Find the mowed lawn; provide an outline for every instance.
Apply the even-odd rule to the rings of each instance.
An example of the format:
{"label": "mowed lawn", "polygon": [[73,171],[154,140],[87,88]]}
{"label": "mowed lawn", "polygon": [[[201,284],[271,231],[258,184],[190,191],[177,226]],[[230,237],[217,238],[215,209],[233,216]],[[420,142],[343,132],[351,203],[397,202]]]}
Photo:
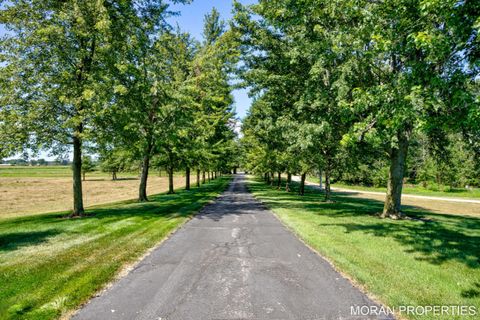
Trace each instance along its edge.
{"label": "mowed lawn", "polygon": [[[62,211],[72,209],[72,172],[69,166],[8,167],[0,167],[0,218],[12,217],[22,215],[29,215],[37,213]],[[84,198],[84,206],[89,206],[119,201],[137,198],[139,181],[137,172],[118,173],[119,180],[112,181],[110,174],[97,171],[87,174],[86,179],[83,184]],[[149,179],[147,190],[150,194],[160,193],[168,190],[168,179],[163,170],[161,178],[157,172],[152,170]],[[174,180],[175,187],[183,187],[186,179],[180,174],[176,174]],[[196,177],[191,176],[192,184]]]}
{"label": "mowed lawn", "polygon": [[281,220],[309,245],[331,261],[340,270],[388,306],[395,307],[410,305],[418,306],[435,305],[459,305],[476,306],[479,313],[475,316],[463,317],[403,316],[412,319],[480,319],[480,218],[432,214],[412,207],[406,208],[405,212],[417,220],[404,220],[398,221],[377,218],[375,214],[382,211],[383,203],[379,201],[341,196],[334,196],[335,203],[322,203],[323,195],[308,187],[305,197],[298,196],[295,192],[287,193],[269,186],[258,180],[250,178],[249,187],[256,197],[272,209]]}
{"label": "mowed lawn", "polygon": [[132,201],[96,207],[88,210],[88,217],[75,219],[63,218],[66,213],[36,215],[4,219],[0,219],[0,319],[54,319],[67,314],[86,301],[112,279],[127,265],[135,261],[188,219],[194,213],[223,191],[230,181],[230,177],[223,177],[190,191],[179,190],[175,195],[162,194],[151,197],[151,201],[147,203],[139,203]]}

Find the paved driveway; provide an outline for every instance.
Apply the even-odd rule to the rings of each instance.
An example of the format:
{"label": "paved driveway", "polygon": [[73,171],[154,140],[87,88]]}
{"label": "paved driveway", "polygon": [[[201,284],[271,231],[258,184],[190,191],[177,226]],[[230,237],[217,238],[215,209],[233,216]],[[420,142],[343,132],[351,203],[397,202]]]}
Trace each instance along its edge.
{"label": "paved driveway", "polygon": [[227,191],[213,204],[208,206],[155,250],[130,273],[99,297],[95,298],[76,315],[73,319],[147,319],[151,320],[166,319],[186,320],[191,319],[365,319],[369,317],[351,316],[351,306],[375,305],[368,298],[339,274],[324,260],[308,248],[289,231],[258,201],[247,190],[243,175],[237,175]]}

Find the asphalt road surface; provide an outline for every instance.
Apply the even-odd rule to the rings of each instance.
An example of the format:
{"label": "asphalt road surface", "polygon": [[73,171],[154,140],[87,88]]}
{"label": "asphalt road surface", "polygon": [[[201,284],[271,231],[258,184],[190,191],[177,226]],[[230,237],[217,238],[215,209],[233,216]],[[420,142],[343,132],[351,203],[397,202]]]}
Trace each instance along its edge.
{"label": "asphalt road surface", "polygon": [[326,261],[307,247],[289,231],[258,201],[247,190],[243,175],[237,175],[225,193],[213,204],[206,207],[194,218],[187,223],[147,257],[132,271],[100,296],[93,299],[72,318],[78,319],[146,319],[150,320],[167,319],[183,320],[198,319],[385,319],[385,316],[362,316],[352,315],[351,306],[377,306],[331,267]]}

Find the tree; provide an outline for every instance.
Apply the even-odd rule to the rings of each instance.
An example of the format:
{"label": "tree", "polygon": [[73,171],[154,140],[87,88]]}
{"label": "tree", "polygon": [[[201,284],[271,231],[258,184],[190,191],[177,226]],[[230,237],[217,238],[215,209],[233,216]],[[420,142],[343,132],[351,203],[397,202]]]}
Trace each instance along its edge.
{"label": "tree", "polygon": [[[478,75],[478,48],[477,35],[479,6],[470,2],[447,1],[444,5],[434,1],[413,1],[403,0],[383,2],[373,1],[308,1],[283,0],[274,2],[262,1],[246,9],[236,2],[235,24],[241,36],[244,61],[242,74],[246,84],[257,99],[248,120],[248,127],[266,129],[259,134],[253,133],[249,143],[254,142],[263,152],[252,158],[256,167],[266,171],[282,167],[283,160],[303,174],[312,167],[311,160],[326,171],[326,199],[329,199],[329,175],[344,154],[342,148],[356,142],[381,146],[390,161],[387,194],[382,217],[398,218],[400,214],[400,201],[409,145],[416,134],[423,132],[438,150],[446,147],[447,132],[460,132],[472,138],[478,130],[478,125],[473,125],[472,118],[478,119],[478,91],[474,90]],[[278,153],[283,151],[291,154],[282,160]]]}
{"label": "tree", "polygon": [[118,173],[132,170],[136,165],[136,164],[131,154],[126,149],[111,147],[103,146],[99,148],[100,154],[99,161],[101,170],[104,172],[108,172],[112,174],[112,180],[114,181],[118,179]]}
{"label": "tree", "polygon": [[82,159],[82,171],[83,181],[87,180],[86,179],[86,173],[93,172],[95,171],[95,164],[90,156],[83,156]]}
{"label": "tree", "polygon": [[[114,119],[114,128],[106,140],[120,140],[125,145],[129,147],[132,154],[140,159],[142,163],[142,169],[139,187],[139,201],[148,201],[147,192],[147,185],[150,165],[152,157],[159,152],[160,145],[165,137],[168,127],[174,125],[181,116],[180,108],[176,108],[178,101],[177,94],[183,94],[179,87],[178,61],[181,57],[176,57],[178,40],[181,36],[169,31],[169,26],[164,19],[173,13],[167,11],[168,7],[163,1],[157,1],[149,4],[146,8],[141,8],[140,13],[131,19],[131,29],[128,39],[124,44],[124,48],[116,58],[115,69],[118,74],[114,86],[115,99],[118,103],[108,113],[109,118]],[[190,1],[175,1],[187,4]]]}
{"label": "tree", "polygon": [[[405,175],[408,151],[413,135],[422,130],[429,138],[431,143],[441,147],[444,143],[445,132],[459,130],[459,124],[475,103],[468,89],[468,84],[472,79],[473,68],[466,67],[467,59],[471,54],[476,31],[474,25],[479,8],[471,3],[451,1],[441,5],[433,1],[399,1],[365,3],[367,9],[364,16],[360,15],[363,23],[356,29],[358,41],[364,49],[360,59],[362,63],[371,66],[370,80],[365,81],[364,85],[355,88],[352,96],[353,106],[359,114],[361,119],[358,123],[356,133],[361,137],[367,134],[372,138],[379,136],[384,143],[384,149],[390,162],[386,201],[382,216],[396,218],[401,215],[401,197],[403,181]],[[360,36],[367,34],[368,38]]]}
{"label": "tree", "polygon": [[233,98],[231,94],[232,89],[230,76],[238,58],[238,51],[234,33],[230,30],[226,30],[225,24],[220,18],[217,10],[213,9],[211,13],[206,15],[204,21],[203,41],[196,51],[192,64],[191,92],[194,105],[192,123],[190,132],[189,153],[183,160],[186,165],[196,167],[197,171],[197,186],[200,182],[200,174],[203,170],[203,182],[205,182],[205,171],[210,177],[210,171],[221,171],[226,169],[230,155],[233,150],[230,147],[235,135],[233,131],[235,123],[233,119],[234,115],[232,110]]}
{"label": "tree", "polygon": [[82,145],[94,131],[101,129],[95,125],[95,120],[110,99],[110,83],[107,79],[112,77],[107,68],[116,49],[124,42],[125,34],[130,29],[125,27],[135,9],[133,3],[116,4],[111,2],[79,1],[62,2],[30,0],[28,1],[11,1],[0,10],[0,19],[9,32],[1,41],[0,83],[2,92],[0,99],[0,120],[2,140],[1,153],[11,154],[19,150],[53,149],[58,154],[67,152],[73,148],[73,191],[74,207],[72,215],[80,216],[84,214],[81,177],[82,157]]}

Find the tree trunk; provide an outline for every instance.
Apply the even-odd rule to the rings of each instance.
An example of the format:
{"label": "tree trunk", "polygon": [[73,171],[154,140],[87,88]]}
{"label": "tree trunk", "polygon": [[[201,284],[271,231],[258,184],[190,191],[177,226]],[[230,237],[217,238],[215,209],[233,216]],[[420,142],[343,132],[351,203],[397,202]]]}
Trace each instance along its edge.
{"label": "tree trunk", "polygon": [[265,173],[265,180],[267,183],[267,185],[270,181],[270,177],[269,173]]}
{"label": "tree trunk", "polygon": [[279,170],[278,175],[278,177],[277,186],[279,190],[281,187],[281,173]]}
{"label": "tree trunk", "polygon": [[83,181],[86,181],[86,174],[87,173],[83,172]]}
{"label": "tree trunk", "polygon": [[169,167],[171,168],[168,168],[169,182],[169,189],[168,194],[172,194],[176,193],[174,191],[173,172],[174,173],[173,167]]}
{"label": "tree trunk", "polygon": [[287,173],[287,183],[289,183],[290,184],[292,180],[292,174],[291,173]]}
{"label": "tree trunk", "polygon": [[390,217],[397,220],[401,215],[401,200],[403,184],[403,180],[405,169],[406,159],[408,151],[408,147],[409,143],[407,135],[404,133],[397,134],[398,140],[398,148],[394,148],[390,150],[390,164],[386,198],[383,211],[381,218]]}
{"label": "tree trunk", "polygon": [[215,171],[214,175],[214,179],[217,179],[217,171]]}
{"label": "tree trunk", "polygon": [[[82,171],[82,163],[81,156],[82,150],[81,152],[82,144],[81,139],[76,135],[74,135],[73,140],[73,201],[74,203],[72,216],[80,216],[84,215],[83,198],[81,175]],[[82,129],[78,130],[81,134]]]}
{"label": "tree trunk", "polygon": [[140,182],[139,191],[139,201],[142,202],[148,201],[147,192],[147,184],[149,169],[150,155],[148,151],[146,155],[145,153],[142,163],[142,166]]}
{"label": "tree trunk", "polygon": [[115,181],[117,180],[117,175],[116,171],[113,171],[112,174],[112,180]]}
{"label": "tree trunk", "polygon": [[185,189],[188,190],[190,190],[190,169],[188,166],[186,169],[186,185]]}
{"label": "tree trunk", "polygon": [[206,180],[206,173],[204,170],[202,173],[202,184],[205,184]]}
{"label": "tree trunk", "polygon": [[305,187],[306,173],[302,173],[301,177],[300,186],[299,194],[302,196],[305,194]]}
{"label": "tree trunk", "polygon": [[322,169],[319,169],[319,187],[322,191],[323,187],[323,174]]}
{"label": "tree trunk", "polygon": [[196,182],[196,186],[199,187],[200,187],[200,171],[201,170],[197,169]]}
{"label": "tree trunk", "polygon": [[237,174],[237,167],[234,167],[233,172],[233,174]]}
{"label": "tree trunk", "polygon": [[330,165],[327,163],[325,170],[325,201],[328,202],[331,200],[331,195],[330,176]]}
{"label": "tree trunk", "polygon": [[274,173],[272,172],[270,172],[270,185],[273,186],[274,184]]}

